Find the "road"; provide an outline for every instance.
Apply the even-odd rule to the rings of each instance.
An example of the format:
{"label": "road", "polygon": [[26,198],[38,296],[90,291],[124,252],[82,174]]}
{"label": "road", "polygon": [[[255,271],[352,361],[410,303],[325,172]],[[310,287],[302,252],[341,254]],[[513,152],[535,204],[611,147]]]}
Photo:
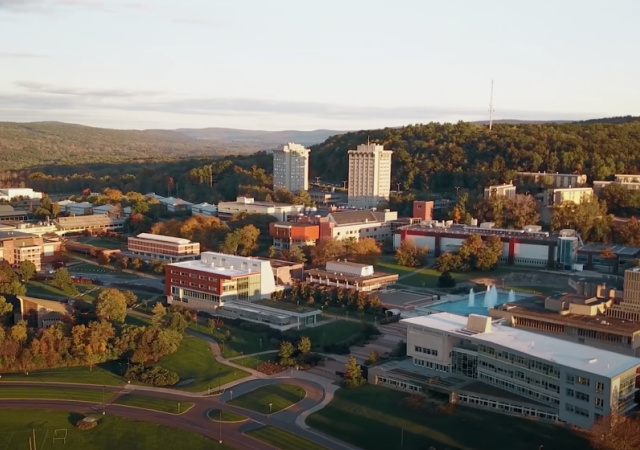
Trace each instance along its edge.
{"label": "road", "polygon": [[[352,450],[356,448],[324,435],[298,426],[296,420],[302,413],[320,405],[325,397],[325,389],[319,383],[295,376],[278,378],[256,379],[241,383],[226,391],[220,396],[204,396],[199,394],[145,386],[129,385],[123,386],[104,386],[62,383],[16,382],[2,382],[2,386],[44,386],[63,389],[68,391],[80,389],[103,390],[113,394],[105,405],[88,402],[69,400],[13,399],[0,399],[0,408],[16,408],[51,409],[69,411],[85,414],[96,414],[104,410],[106,413],[194,432],[218,441],[222,432],[222,442],[238,449],[274,449],[272,447],[243,434],[243,432],[266,425],[270,425],[278,427],[333,450]],[[299,402],[286,409],[270,415],[263,414],[226,404],[232,397],[237,397],[259,387],[276,383],[285,383],[299,386],[306,390],[306,396]],[[125,393],[133,393],[146,396],[163,398],[179,402],[190,402],[195,405],[184,413],[178,415],[140,408],[114,404],[114,400]],[[218,408],[231,411],[247,416],[250,420],[240,423],[223,423],[221,428],[219,423],[211,421],[207,416],[207,411]]]}

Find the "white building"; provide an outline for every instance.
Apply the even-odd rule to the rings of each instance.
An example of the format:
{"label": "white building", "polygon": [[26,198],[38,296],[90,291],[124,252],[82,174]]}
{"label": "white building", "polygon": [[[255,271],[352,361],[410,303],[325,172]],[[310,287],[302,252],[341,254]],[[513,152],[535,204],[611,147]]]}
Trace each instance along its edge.
{"label": "white building", "polygon": [[164,206],[169,213],[184,214],[191,212],[192,203],[179,198],[169,197],[163,198],[156,197],[160,203]]}
{"label": "white building", "polygon": [[88,215],[92,213],[93,204],[89,202],[77,202],[69,200],[65,200],[58,202],[61,211],[67,212],[73,215],[77,216]]}
{"label": "white building", "polygon": [[[558,420],[584,428],[590,428],[597,418],[609,414],[614,406],[624,413],[634,407],[636,372],[640,367],[640,359],[584,345],[491,322],[491,318],[472,314],[468,317],[447,313],[439,313],[402,320],[407,326],[407,355],[411,357],[414,365],[425,369],[481,382],[542,405],[536,417]],[[482,399],[482,394],[472,395],[466,393],[454,396],[457,402],[471,406],[496,407]],[[517,406],[504,399],[498,409],[514,413]]]}
{"label": "white building", "polygon": [[29,188],[5,188],[0,190],[0,200],[4,200],[9,201],[15,198],[19,197],[33,199],[39,199],[43,198],[43,194],[40,192],[36,192]]}
{"label": "white building", "polygon": [[191,208],[192,214],[198,214],[206,216],[217,216],[218,209],[216,205],[207,203],[207,202],[197,204],[193,204]]}
{"label": "white building", "polygon": [[375,144],[362,144],[357,146],[357,150],[348,150],[349,163],[348,182],[348,205],[362,209],[375,207],[381,202],[389,199],[391,175],[391,159],[392,151],[384,150],[383,146]]}
{"label": "white building", "polygon": [[308,190],[309,155],[310,150],[301,145],[293,143],[289,143],[282,148],[273,151],[273,164],[274,168],[273,183],[273,187],[274,191],[280,188],[285,188],[291,192],[297,192],[301,190]]}
{"label": "white building", "polygon": [[[353,238],[357,240],[365,238],[373,238],[378,242],[382,242],[393,237],[393,221],[398,220],[397,211],[386,210],[382,212],[372,211],[345,210],[331,213],[327,216],[328,220],[328,224],[326,227],[321,226],[320,233],[320,238],[329,237],[339,240]],[[324,232],[325,227],[328,232]]]}
{"label": "white building", "polygon": [[563,188],[549,189],[545,191],[543,203],[544,206],[552,207],[560,205],[566,202],[571,202],[577,204],[585,203],[592,199],[594,195],[593,189],[589,187],[579,187],[575,188]]}
{"label": "white building", "polygon": [[507,183],[509,184],[493,185],[484,188],[484,198],[503,197],[511,198],[516,196],[516,187],[511,183]]}
{"label": "white building", "polygon": [[240,213],[257,214],[269,214],[281,221],[286,221],[288,216],[304,213],[305,205],[294,205],[279,203],[255,201],[253,198],[239,196],[235,201],[223,202],[219,202],[217,206],[218,210],[218,216],[224,220],[229,219],[235,215]]}
{"label": "white building", "polygon": [[128,238],[127,248],[130,253],[148,260],[165,260],[174,261],[191,260],[197,258],[200,254],[200,244],[197,242],[193,242],[188,239],[147,233],[141,233],[136,236],[132,236]]}
{"label": "white building", "polygon": [[576,174],[537,172],[518,172],[516,175],[516,179],[519,183],[524,185],[533,184],[545,187],[567,188],[584,186],[587,182],[587,176],[584,174]]}
{"label": "white building", "polygon": [[107,214],[111,216],[118,217],[122,217],[126,218],[130,217],[132,210],[130,206],[124,207],[118,204],[118,205],[105,204],[100,206],[94,206],[91,210],[93,214]]}

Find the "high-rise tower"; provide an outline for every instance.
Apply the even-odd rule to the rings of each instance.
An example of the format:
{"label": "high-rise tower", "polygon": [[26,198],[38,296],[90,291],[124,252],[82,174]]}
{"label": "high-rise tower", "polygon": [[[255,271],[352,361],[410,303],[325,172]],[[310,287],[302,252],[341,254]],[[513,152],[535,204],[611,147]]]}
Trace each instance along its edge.
{"label": "high-rise tower", "polygon": [[293,143],[289,143],[281,149],[275,150],[273,153],[274,176],[273,177],[274,191],[280,188],[285,188],[294,193],[303,190],[308,190],[309,154],[310,150],[301,145]]}
{"label": "high-rise tower", "polygon": [[348,150],[349,163],[348,184],[348,205],[358,208],[375,208],[381,201],[389,200],[391,173],[391,159],[392,151],[386,149],[381,145],[367,143],[358,145],[356,150]]}

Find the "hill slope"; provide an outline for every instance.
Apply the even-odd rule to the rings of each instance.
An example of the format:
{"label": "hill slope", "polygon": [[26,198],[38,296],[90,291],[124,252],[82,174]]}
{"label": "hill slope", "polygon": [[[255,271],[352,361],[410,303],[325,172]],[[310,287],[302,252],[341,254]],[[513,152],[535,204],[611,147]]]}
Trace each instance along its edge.
{"label": "hill slope", "polygon": [[290,142],[294,142],[304,145],[311,145],[321,143],[331,136],[344,133],[343,131],[327,130],[299,131],[293,130],[275,131],[250,130],[226,128],[215,128],[193,129],[183,128],[176,131],[186,136],[197,139],[214,140],[228,142],[258,143],[262,145],[269,144],[277,146]]}

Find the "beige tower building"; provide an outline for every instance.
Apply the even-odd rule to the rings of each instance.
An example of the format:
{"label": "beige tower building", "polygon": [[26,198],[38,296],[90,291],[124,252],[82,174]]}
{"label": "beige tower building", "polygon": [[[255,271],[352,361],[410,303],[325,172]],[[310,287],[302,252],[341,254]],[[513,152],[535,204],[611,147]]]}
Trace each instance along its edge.
{"label": "beige tower building", "polygon": [[274,150],[273,154],[274,172],[274,191],[280,188],[285,188],[294,193],[303,190],[308,190],[309,155],[310,150],[301,145],[293,143],[289,143],[281,149]]}
{"label": "beige tower building", "polygon": [[349,162],[348,185],[348,205],[358,208],[375,208],[381,201],[389,200],[391,173],[391,159],[392,151],[386,150],[381,145],[369,144],[357,145],[357,149],[348,151]]}
{"label": "beige tower building", "polygon": [[610,307],[610,308],[606,310],[606,315],[615,318],[640,322],[640,267],[634,267],[634,268],[626,270],[624,274],[624,282],[623,301]]}

